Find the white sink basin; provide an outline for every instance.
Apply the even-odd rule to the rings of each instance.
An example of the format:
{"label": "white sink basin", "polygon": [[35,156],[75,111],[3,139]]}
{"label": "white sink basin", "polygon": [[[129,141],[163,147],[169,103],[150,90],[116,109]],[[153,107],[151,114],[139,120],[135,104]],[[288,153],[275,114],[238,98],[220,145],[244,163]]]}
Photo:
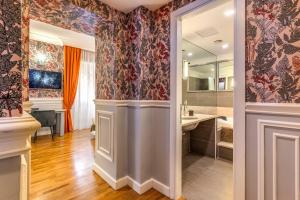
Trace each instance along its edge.
{"label": "white sink basin", "polygon": [[189,120],[198,119],[198,117],[194,116],[182,116],[182,119],[185,120]]}
{"label": "white sink basin", "polygon": [[217,116],[211,115],[201,114],[197,114],[194,116],[188,116],[184,115],[181,117],[182,131],[185,132],[190,131],[196,128],[200,122],[212,119],[216,117]]}
{"label": "white sink basin", "polygon": [[182,131],[185,132],[193,130],[198,126],[199,122],[197,122],[184,126],[182,126]]}
{"label": "white sink basin", "polygon": [[182,116],[182,131],[185,132],[190,131],[194,129],[198,126],[199,123],[198,118],[197,116]]}

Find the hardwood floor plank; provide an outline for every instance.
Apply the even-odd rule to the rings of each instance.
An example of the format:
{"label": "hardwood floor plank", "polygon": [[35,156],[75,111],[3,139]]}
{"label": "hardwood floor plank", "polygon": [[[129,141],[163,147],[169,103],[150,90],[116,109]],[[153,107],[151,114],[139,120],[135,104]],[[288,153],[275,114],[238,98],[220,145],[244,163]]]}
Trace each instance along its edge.
{"label": "hardwood floor plank", "polygon": [[37,142],[32,144],[31,178],[31,200],[104,200],[165,200],[170,199],[153,189],[150,190],[141,196],[128,186],[116,191],[115,191],[102,179],[95,173],[93,172],[92,168],[94,153],[94,140],[90,140],[90,135],[88,130],[65,134],[65,137],[56,137],[54,142],[51,140],[50,136],[44,136],[38,137]]}

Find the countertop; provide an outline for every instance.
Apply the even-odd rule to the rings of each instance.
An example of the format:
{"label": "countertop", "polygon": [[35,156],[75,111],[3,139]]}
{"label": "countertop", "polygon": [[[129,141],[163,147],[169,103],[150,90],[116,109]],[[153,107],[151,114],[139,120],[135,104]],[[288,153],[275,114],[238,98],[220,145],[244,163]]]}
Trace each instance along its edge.
{"label": "countertop", "polygon": [[217,115],[213,115],[201,114],[195,114],[193,117],[197,118],[195,119],[182,119],[182,123],[181,121],[182,127],[183,127],[197,123],[205,121],[219,117]]}

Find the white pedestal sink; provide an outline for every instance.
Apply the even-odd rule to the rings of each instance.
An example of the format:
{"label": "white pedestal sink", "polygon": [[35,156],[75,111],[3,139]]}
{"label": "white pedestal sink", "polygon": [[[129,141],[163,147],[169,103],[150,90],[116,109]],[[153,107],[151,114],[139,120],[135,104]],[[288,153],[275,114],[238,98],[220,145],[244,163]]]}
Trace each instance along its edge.
{"label": "white pedestal sink", "polygon": [[216,117],[215,115],[198,114],[197,114],[193,116],[183,116],[181,117],[182,121],[181,123],[182,125],[182,131],[185,132],[190,131],[196,128],[200,122],[212,119]]}

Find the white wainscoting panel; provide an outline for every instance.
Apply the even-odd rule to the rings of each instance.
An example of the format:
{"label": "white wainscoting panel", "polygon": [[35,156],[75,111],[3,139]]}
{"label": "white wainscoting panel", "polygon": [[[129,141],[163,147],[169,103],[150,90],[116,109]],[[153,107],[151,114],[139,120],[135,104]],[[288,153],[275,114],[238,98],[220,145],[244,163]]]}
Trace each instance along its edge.
{"label": "white wainscoting panel", "polygon": [[103,100],[95,99],[96,111],[96,151],[95,156],[94,171],[110,184],[114,189],[118,189],[127,185],[131,186],[137,193],[141,194],[152,188],[156,189],[167,196],[170,196],[169,181],[169,159],[166,157],[169,156],[168,148],[169,142],[169,116],[170,102],[166,101],[152,101],[118,100]]}
{"label": "white wainscoting panel", "polygon": [[272,155],[273,159],[273,200],[277,200],[277,140],[278,138],[282,138],[295,141],[294,142],[294,151],[295,157],[294,155],[295,167],[294,165],[295,171],[295,195],[294,199],[297,200],[299,200],[299,136],[288,135],[288,134],[273,133],[273,138],[272,143],[273,151]]}
{"label": "white wainscoting panel", "polygon": [[114,146],[114,122],[113,124],[114,118],[114,114],[113,112],[103,111],[97,111],[96,118],[97,125],[96,132],[96,138],[97,136],[96,143],[96,150],[98,154],[99,154],[111,162],[113,162]]}
{"label": "white wainscoting panel", "polygon": [[[265,136],[266,132],[265,131],[266,127],[280,129],[282,128],[294,130],[300,130],[300,123],[289,122],[283,121],[269,120],[265,120],[259,119],[257,122],[257,134],[258,142],[257,140],[258,147],[257,154],[258,158],[257,167],[258,176],[257,183],[257,200],[265,200],[265,155],[266,157],[265,150]],[[272,164],[273,172],[273,186],[272,184],[273,192],[273,200],[277,200],[277,147],[276,142],[278,138],[283,138],[292,139],[295,144],[295,184],[295,200],[299,200],[299,194],[300,196],[299,189],[299,136],[289,135],[291,134],[285,134],[274,132],[272,134],[273,139],[272,144],[273,153],[272,154],[273,160]]]}

